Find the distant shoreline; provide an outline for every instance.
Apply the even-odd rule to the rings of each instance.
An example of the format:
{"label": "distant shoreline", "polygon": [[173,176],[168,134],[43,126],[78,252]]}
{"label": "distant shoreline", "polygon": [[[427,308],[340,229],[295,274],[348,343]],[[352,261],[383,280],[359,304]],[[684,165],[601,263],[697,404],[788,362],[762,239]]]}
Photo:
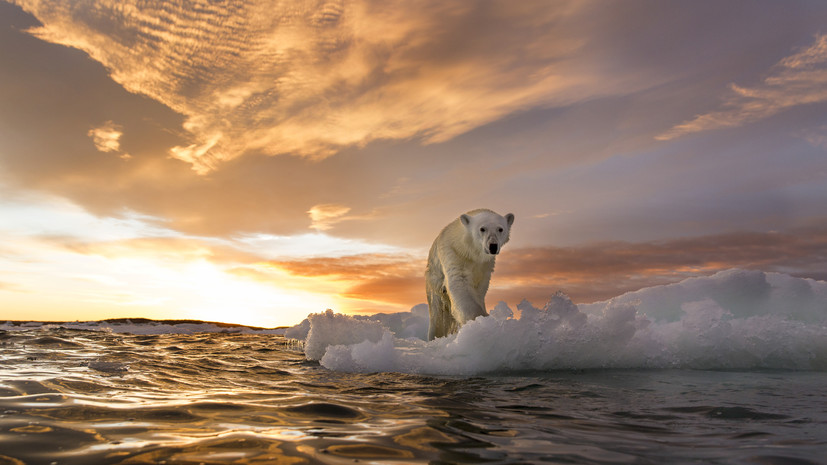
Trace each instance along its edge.
{"label": "distant shoreline", "polygon": [[152,328],[160,329],[164,327],[169,330],[150,333],[161,334],[171,332],[180,332],[173,330],[180,329],[182,333],[211,332],[234,332],[250,331],[259,332],[271,332],[275,334],[282,334],[289,326],[269,328],[246,325],[234,323],[216,322],[191,319],[172,319],[156,320],[147,318],[137,317],[135,318],[113,318],[101,320],[85,321],[49,321],[27,320],[0,320],[0,330],[34,329],[51,325],[59,326],[69,329],[80,329],[97,330],[109,328],[116,332],[125,332],[149,334],[146,330]]}

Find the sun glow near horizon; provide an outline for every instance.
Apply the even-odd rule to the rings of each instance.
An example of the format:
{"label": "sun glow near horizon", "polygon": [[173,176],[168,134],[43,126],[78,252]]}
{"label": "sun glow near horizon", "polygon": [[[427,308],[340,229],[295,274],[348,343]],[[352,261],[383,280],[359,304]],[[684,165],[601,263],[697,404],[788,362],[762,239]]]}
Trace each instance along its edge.
{"label": "sun glow near horizon", "polygon": [[176,284],[171,291],[180,301],[180,311],[194,319],[234,323],[264,327],[287,326],[297,323],[310,313],[322,311],[327,308],[340,307],[335,298],[306,289],[259,282],[234,275],[205,260],[201,260],[186,264],[178,275]]}
{"label": "sun glow near horizon", "polygon": [[[265,327],[290,326],[302,320],[308,313],[319,312],[327,308],[343,308],[343,304],[329,294],[315,292],[306,284],[299,286],[285,275],[285,285],[247,279],[205,259],[160,264],[157,259],[142,257],[103,257],[61,254],[50,250],[50,260],[47,264],[34,257],[31,269],[20,272],[12,282],[4,275],[6,295],[4,306],[4,318],[15,320],[41,320],[56,321],[140,317],[156,319],[193,319]],[[316,289],[331,288],[324,283],[316,283]]]}
{"label": "sun glow near horizon", "polygon": [[11,221],[0,223],[0,231],[6,239],[0,250],[0,286],[4,319],[57,321],[139,317],[158,319],[193,319],[268,327],[294,325],[309,314],[331,308],[347,313],[361,305],[345,297],[343,283],[320,276],[296,276],[265,260],[288,257],[309,257],[319,252],[342,254],[390,250],[385,247],[318,234],[302,234],[294,237],[244,236],[237,240],[192,237],[159,227],[153,219],[126,214],[121,218],[97,217],[62,199],[40,197],[22,206],[10,201],[0,202],[0,216]]}

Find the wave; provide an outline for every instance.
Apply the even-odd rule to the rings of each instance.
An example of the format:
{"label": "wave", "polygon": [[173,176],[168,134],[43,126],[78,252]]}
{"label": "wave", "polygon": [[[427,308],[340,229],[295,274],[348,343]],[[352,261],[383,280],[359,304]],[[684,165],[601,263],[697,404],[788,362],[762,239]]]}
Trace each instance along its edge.
{"label": "wave", "polygon": [[216,333],[273,334],[283,334],[286,328],[277,328],[269,329],[229,323],[209,322],[198,320],[154,320],[143,318],[119,318],[96,321],[56,322],[24,321],[12,321],[0,322],[0,330],[10,331],[19,330],[30,330],[54,328],[60,328],[91,331],[101,331],[124,334],[145,335],[179,334]]}
{"label": "wave", "polygon": [[798,278],[783,274],[733,269],[707,277],[691,278],[678,283],[641,289],[606,301],[577,306],[563,293],[554,293],[546,304],[539,308],[524,300],[517,307],[518,318],[509,306],[501,302],[485,317],[481,317],[464,325],[457,334],[424,342],[423,320],[427,329],[427,306],[420,305],[405,314],[352,317],[328,311],[311,315],[301,324],[287,330],[286,337],[304,340],[305,356],[332,370],[350,372],[401,372],[423,374],[458,375],[536,370],[623,368],[762,369],[778,369],[827,371],[827,282]]}

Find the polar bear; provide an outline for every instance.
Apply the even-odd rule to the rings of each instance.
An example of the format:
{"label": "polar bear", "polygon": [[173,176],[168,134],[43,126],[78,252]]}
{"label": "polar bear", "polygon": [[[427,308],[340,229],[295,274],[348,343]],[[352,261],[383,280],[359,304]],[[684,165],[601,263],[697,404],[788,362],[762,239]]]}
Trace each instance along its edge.
{"label": "polar bear", "polygon": [[487,315],[484,299],[487,292],[496,256],[509,239],[510,231],[515,216],[510,213],[504,216],[487,209],[476,209],[462,215],[444,228],[436,238],[430,250],[425,276],[430,319],[428,340],[449,335],[458,331],[461,325],[480,316]]}

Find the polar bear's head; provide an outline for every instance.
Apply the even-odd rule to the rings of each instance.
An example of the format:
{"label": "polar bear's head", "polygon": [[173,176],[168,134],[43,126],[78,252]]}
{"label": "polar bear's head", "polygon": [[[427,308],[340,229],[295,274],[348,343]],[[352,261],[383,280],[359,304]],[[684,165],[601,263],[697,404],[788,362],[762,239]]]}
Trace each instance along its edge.
{"label": "polar bear's head", "polygon": [[484,254],[492,255],[496,255],[501,251],[502,247],[509,239],[510,229],[514,220],[514,215],[510,213],[504,216],[502,216],[489,210],[475,210],[459,216],[462,224],[467,230],[472,239],[472,243]]}

